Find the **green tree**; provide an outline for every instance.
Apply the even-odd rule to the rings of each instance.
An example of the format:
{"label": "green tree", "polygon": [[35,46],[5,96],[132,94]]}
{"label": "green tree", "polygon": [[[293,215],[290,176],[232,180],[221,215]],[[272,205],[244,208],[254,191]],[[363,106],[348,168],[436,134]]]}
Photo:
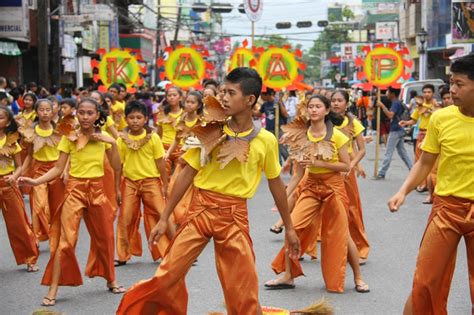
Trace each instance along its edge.
{"label": "green tree", "polygon": [[282,46],[290,44],[288,40],[284,37],[280,35],[270,35],[270,36],[266,38],[262,38],[256,39],[253,44],[257,47],[261,47],[268,48],[269,46],[282,47]]}
{"label": "green tree", "polygon": [[[307,66],[306,70],[304,71],[305,81],[309,82],[324,78],[321,74],[321,60],[329,57],[331,53],[331,50],[335,45],[350,41],[348,33],[350,26],[333,24],[328,26],[321,32],[319,37],[314,42],[312,47],[304,53],[303,60]],[[354,18],[354,14],[350,8],[346,6],[342,11],[342,16],[345,21],[348,21]],[[326,77],[330,78],[334,78],[336,71],[332,70]],[[331,21],[331,17],[330,15],[329,21]]]}

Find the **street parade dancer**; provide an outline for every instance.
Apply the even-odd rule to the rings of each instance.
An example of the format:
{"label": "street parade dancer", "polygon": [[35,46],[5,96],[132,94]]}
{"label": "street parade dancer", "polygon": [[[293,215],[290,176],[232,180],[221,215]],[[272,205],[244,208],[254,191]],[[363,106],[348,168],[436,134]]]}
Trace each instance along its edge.
{"label": "street parade dancer", "polygon": [[268,179],[269,187],[285,223],[288,252],[290,259],[299,259],[300,246],[289,215],[284,185],[280,177],[280,169],[277,150],[278,144],[274,135],[253,125],[252,110],[256,103],[262,87],[262,80],[255,70],[247,68],[236,68],[226,76],[225,94],[223,104],[223,111],[213,110],[207,119],[205,127],[201,125],[193,127],[193,132],[199,141],[194,141],[196,148],[188,149],[183,158],[187,164],[180,173],[160,221],[153,230],[149,241],[151,246],[167,231],[168,219],[177,203],[192,183],[194,192],[185,223],[180,227],[154,277],[136,284],[124,296],[116,314],[187,314],[188,295],[184,279],[193,262],[212,238],[214,239],[216,266],[223,290],[228,314],[262,314],[258,296],[258,282],[252,243],[249,233],[247,202],[255,193],[260,181],[262,170]]}
{"label": "street parade dancer", "polygon": [[[91,245],[85,273],[89,277],[101,276],[107,280],[107,287],[113,294],[119,294],[125,291],[116,281],[114,263],[114,233],[113,229],[114,215],[114,210],[104,193],[102,176],[104,176],[104,160],[106,153],[112,166],[116,171],[116,179],[120,178],[120,160],[115,139],[103,133],[100,129],[106,118],[95,100],[84,97],[77,106],[76,116],[80,126],[77,130],[72,127],[65,131],[58,146],[60,153],[58,161],[48,172],[38,178],[21,177],[17,180],[21,185],[36,186],[50,182],[62,174],[69,159],[70,167],[66,190],[60,209],[55,213],[50,231],[51,256],[47,266],[41,284],[49,286],[49,290],[42,302],[42,306],[55,306],[59,286],[77,286],[82,285],[82,278],[75,252],[78,236],[80,221],[83,216],[91,238]],[[117,179],[115,183],[117,198],[120,199],[119,182]]]}
{"label": "street parade dancer", "polygon": [[474,123],[474,105],[472,98],[474,91],[474,54],[456,60],[451,66],[450,90],[454,104],[434,112],[428,124],[426,137],[421,147],[422,151],[420,158],[397,193],[387,202],[391,212],[398,211],[408,194],[418,186],[430,173],[437,159],[439,159],[438,164],[437,180],[432,210],[420,245],[411,293],[405,305],[404,314],[447,314],[447,300],[454,271],[459,240],[463,237],[466,244],[471,302],[474,307],[474,176]]}

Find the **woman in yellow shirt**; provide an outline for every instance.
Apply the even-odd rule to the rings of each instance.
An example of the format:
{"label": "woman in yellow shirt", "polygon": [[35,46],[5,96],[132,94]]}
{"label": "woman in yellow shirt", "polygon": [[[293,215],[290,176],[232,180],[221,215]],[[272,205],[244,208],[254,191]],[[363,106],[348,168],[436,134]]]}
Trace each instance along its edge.
{"label": "woman in yellow shirt", "polygon": [[[94,91],[90,93],[91,98],[95,100],[99,103],[101,109],[107,117],[105,121],[104,125],[101,126],[101,131],[106,132],[115,139],[119,138],[119,134],[115,125],[115,123],[110,114],[110,108],[108,102],[106,102],[105,95],[98,91]],[[104,190],[107,197],[112,204],[115,211],[115,216],[118,209],[118,205],[116,201],[115,187],[111,184],[115,182],[114,171],[109,162],[107,158],[104,161]]]}
{"label": "woman in yellow shirt", "polygon": [[118,285],[115,277],[114,256],[114,231],[113,227],[114,211],[103,190],[104,160],[106,154],[116,172],[116,180],[115,185],[118,199],[120,199],[119,183],[120,173],[120,162],[115,139],[100,131],[100,125],[105,121],[105,117],[100,117],[99,104],[92,99],[85,98],[78,104],[76,114],[80,127],[63,136],[58,146],[60,153],[58,160],[54,167],[41,177],[34,179],[26,177],[19,178],[19,184],[37,186],[48,182],[61,175],[69,158],[70,168],[66,191],[61,207],[54,218],[50,232],[51,256],[41,283],[49,286],[48,294],[44,297],[42,305],[47,306],[55,305],[59,285],[75,286],[82,285],[82,279],[75,253],[81,216],[83,217],[91,237],[91,248],[85,274],[90,277],[100,276],[106,279],[108,289],[115,294],[124,293],[124,289]]}
{"label": "woman in yellow shirt", "polygon": [[[203,97],[201,93],[197,91],[191,91],[186,96],[184,104],[184,114],[178,119],[177,126],[178,131],[176,134],[175,139],[167,152],[174,152],[179,147],[184,144],[185,138],[189,136],[192,128],[199,123],[200,116],[203,111]],[[192,189],[188,189],[188,190],[175,208],[173,213],[174,215],[174,220],[177,225],[181,225],[185,220],[188,206],[191,201],[192,193]],[[171,191],[181,170],[182,170],[186,163],[180,158],[173,173],[170,183],[170,191]],[[183,151],[179,150],[182,156]],[[164,159],[168,159],[167,154]]]}
{"label": "woman in yellow shirt", "polygon": [[23,264],[27,264],[27,272],[35,272],[39,270],[36,263],[39,254],[35,237],[31,228],[26,212],[24,201],[15,180],[20,176],[22,167],[20,153],[21,149],[17,141],[18,140],[17,125],[14,119],[13,114],[6,106],[0,106],[0,206],[7,230],[8,235],[14,256],[18,265]]}
{"label": "woman in yellow shirt", "polygon": [[[56,146],[59,144],[60,136],[54,130],[52,121],[53,117],[53,105],[49,100],[41,99],[35,105],[35,112],[39,121],[32,126],[24,130],[23,135],[26,143],[28,143],[27,150],[28,154],[24,163],[24,169],[27,169],[31,166],[33,178],[37,178],[48,172],[53,167],[59,157],[59,151]],[[33,231],[38,241],[45,241],[49,239],[49,233],[51,221],[60,205],[64,194],[64,183],[59,177],[49,182],[35,187],[30,190],[30,205]]]}
{"label": "woman in yellow shirt", "polygon": [[176,136],[176,123],[183,112],[181,101],[183,94],[179,88],[173,86],[166,90],[165,100],[158,114],[157,125],[157,134],[161,137],[166,153],[166,164],[169,179],[176,166],[177,161],[180,156],[180,146],[176,146],[171,152],[170,148]]}
{"label": "woman in yellow shirt", "polygon": [[365,142],[363,135],[364,128],[361,122],[351,114],[347,110],[349,102],[349,94],[343,90],[338,90],[332,94],[331,103],[331,110],[344,118],[343,124],[335,127],[341,131],[349,138],[348,147],[348,151],[350,159],[349,171],[344,176],[344,180],[348,201],[348,208],[349,228],[350,234],[359,252],[359,257],[363,260],[367,259],[370,247],[367,238],[364,225],[361,201],[356,177],[356,173],[365,177],[365,173],[359,164],[366,152],[365,147]]}
{"label": "woman in yellow shirt", "polygon": [[[321,246],[322,256],[321,263],[323,276],[328,292],[344,292],[344,286],[347,257],[354,273],[355,290],[362,293],[369,292],[369,288],[362,278],[357,251],[350,237],[348,224],[347,207],[347,199],[342,172],[349,171],[350,159],[347,149],[348,138],[340,131],[332,126],[342,124],[342,117],[330,111],[330,100],[321,95],[314,95],[309,100],[307,106],[309,121],[309,129],[303,120],[295,120],[292,124],[298,127],[297,131],[287,133],[283,141],[289,145],[291,158],[297,162],[296,170],[297,175],[293,176],[287,187],[287,191],[292,192],[303,177],[306,168],[308,173],[299,197],[291,214],[296,232],[301,242],[301,249],[307,249],[315,244],[318,232],[314,227],[317,217],[321,215]],[[268,289],[287,289],[294,288],[294,278],[303,275],[301,265],[298,260],[290,260],[284,246],[271,264],[273,269],[276,273],[285,273],[281,278],[269,281],[264,285]]]}

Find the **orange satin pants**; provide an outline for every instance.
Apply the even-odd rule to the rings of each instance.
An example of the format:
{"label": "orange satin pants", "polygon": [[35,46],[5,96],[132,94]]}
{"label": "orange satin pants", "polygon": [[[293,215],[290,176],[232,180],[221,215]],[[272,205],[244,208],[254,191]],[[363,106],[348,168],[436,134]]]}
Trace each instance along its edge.
{"label": "orange satin pants", "polygon": [[108,160],[107,156],[105,156],[104,161],[104,174],[103,179],[104,183],[103,185],[105,194],[108,199],[114,210],[114,217],[115,219],[118,209],[117,198],[115,186],[115,174],[114,170],[110,164]]}
{"label": "orange satin pants", "polygon": [[[187,213],[189,207],[192,199],[192,194],[193,190],[190,186],[181,199],[178,203],[173,211],[173,217],[174,221],[178,226],[182,224],[186,221]],[[183,160],[179,159],[179,160],[170,181],[169,190],[171,192],[176,182],[177,177],[186,164]]]}
{"label": "orange satin pants", "polygon": [[0,208],[1,208],[7,230],[7,232],[12,250],[18,265],[25,264],[35,264],[39,255],[36,239],[30,225],[29,220],[26,214],[25,204],[18,186],[14,185],[9,185],[5,180],[5,176],[0,176]]}
{"label": "orange satin pants", "polygon": [[471,302],[474,306],[474,201],[451,196],[445,197],[435,195],[432,211],[420,246],[413,283],[412,300],[414,314],[432,315],[447,314],[447,301],[456,260],[457,248],[461,237],[465,239],[467,254]]}
{"label": "orange satin pants", "polygon": [[[140,210],[141,202],[143,202],[144,212],[144,221],[146,237],[148,238],[152,228],[157,224],[166,204],[162,192],[162,186],[160,178],[149,178],[137,181],[133,181],[125,177],[122,184],[122,204],[118,219],[116,244],[118,259],[121,261],[128,261],[132,255],[137,256],[142,256],[142,241],[139,230],[141,215]],[[163,257],[169,244],[169,238],[165,235],[155,247],[154,247],[151,252],[154,261]]]}
{"label": "orange satin pants", "polygon": [[[321,262],[322,271],[327,290],[333,292],[344,292],[345,273],[347,258],[349,229],[346,208],[347,197],[342,176],[338,173],[314,174],[309,173],[291,216],[297,234],[300,240],[302,249],[308,249],[316,243],[318,231],[315,227],[319,215],[321,219],[321,249],[322,253]],[[284,245],[272,263],[272,269],[278,274],[285,271],[285,249]],[[302,267],[299,261],[290,260],[290,271],[293,278],[303,275]]]}
{"label": "orange satin pants", "polygon": [[77,243],[80,223],[82,216],[90,235],[90,249],[85,274],[90,277],[100,276],[111,282],[115,280],[114,257],[114,232],[113,228],[114,216],[113,209],[104,193],[102,178],[84,179],[70,177],[67,183],[66,192],[59,211],[57,211],[50,229],[50,237],[51,255],[42,280],[42,285],[51,285],[55,255],[59,255],[61,271],[59,285],[72,286],[77,286],[83,283],[79,266],[75,253],[75,248]]}
{"label": "orange satin pants", "polygon": [[[168,176],[169,181],[178,164],[178,161],[182,154],[181,147],[179,144],[175,149],[169,156],[169,157],[166,161],[165,159],[166,165],[166,169]],[[165,151],[166,152],[172,144],[163,144]]]}
{"label": "orange satin pants", "polygon": [[362,208],[358,186],[356,177],[354,169],[344,179],[345,187],[348,199],[348,205],[347,205],[350,235],[354,242],[358,250],[359,256],[361,259],[367,259],[370,248],[367,238],[364,225],[363,218]]}
{"label": "orange satin pants", "polygon": [[181,226],[168,251],[153,278],[137,283],[124,296],[116,314],[159,314],[174,315],[187,314],[188,295],[185,283],[185,277],[192,264],[207,244],[213,237],[217,272],[223,289],[228,314],[257,314],[259,309],[258,294],[258,281],[255,264],[255,258],[249,233],[248,213],[245,199],[227,196],[213,192],[196,189],[193,194],[193,199],[188,214],[187,221]]}
{"label": "orange satin pants", "polygon": [[[422,151],[421,147],[424,139],[426,135],[426,130],[420,129],[417,136],[416,140],[415,155],[415,162],[418,161],[421,156]],[[425,178],[422,183],[418,186],[426,187],[427,183]]]}
{"label": "orange satin pants", "polygon": [[[63,199],[65,190],[65,186],[61,178],[58,177],[48,183],[47,183],[32,187],[30,193],[30,202],[32,225],[35,236],[39,241],[45,241],[49,239],[49,233],[51,221],[54,216],[54,214],[58,209]],[[54,167],[56,161],[47,162],[33,161],[33,178],[37,178],[47,173],[50,169]]]}

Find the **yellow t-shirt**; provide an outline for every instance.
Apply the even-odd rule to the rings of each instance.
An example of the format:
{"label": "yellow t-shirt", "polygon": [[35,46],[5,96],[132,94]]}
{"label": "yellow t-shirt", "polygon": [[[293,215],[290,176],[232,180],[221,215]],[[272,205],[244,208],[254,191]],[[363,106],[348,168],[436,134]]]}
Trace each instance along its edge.
{"label": "yellow t-shirt", "polygon": [[125,118],[125,103],[120,101],[115,101],[115,104],[111,106],[112,113],[121,112],[121,115],[119,123],[117,124],[116,125],[117,130],[120,131],[124,130],[127,126],[127,124]]}
{"label": "yellow t-shirt", "polygon": [[[354,132],[353,139],[351,139],[348,143],[348,154],[353,153],[353,143],[356,137],[364,131],[365,129],[364,127],[358,119],[354,118],[353,121],[353,126]],[[335,126],[336,129],[342,129],[346,127],[349,123],[349,119],[346,115],[343,122],[340,126]]]}
{"label": "yellow t-shirt", "polygon": [[[335,151],[331,160],[326,162],[335,163],[339,161],[339,155],[338,150],[346,144],[349,140],[349,138],[343,134],[339,129],[333,128],[333,134],[331,140],[335,149]],[[310,173],[317,174],[322,174],[334,172],[334,171],[326,168],[320,167],[309,167],[308,170]],[[317,138],[313,137],[308,128],[307,136],[309,140],[316,143],[324,139],[325,135],[321,137]]]}
{"label": "yellow t-shirt", "polygon": [[35,111],[34,110],[32,111],[31,112],[27,114],[25,112],[21,112],[17,115],[20,117],[24,117],[27,121],[28,120],[34,121],[36,119],[36,115],[37,116]]}
{"label": "yellow t-shirt", "polygon": [[[176,128],[174,124],[170,123],[159,123],[159,124],[162,128],[162,140],[163,144],[167,144],[168,145],[172,144],[174,140],[176,137]],[[181,115],[182,115],[183,111],[182,109],[177,113],[171,113],[171,111],[168,115],[176,121],[178,120]]]}
{"label": "yellow t-shirt", "polygon": [[463,115],[457,106],[453,105],[436,111],[431,118],[426,137],[422,145],[422,150],[435,154],[439,154],[439,163],[435,193],[441,196],[454,196],[474,200],[474,118]]}
{"label": "yellow t-shirt", "polygon": [[[149,178],[156,178],[160,176],[159,170],[156,166],[156,160],[162,158],[164,155],[164,149],[161,141],[158,135],[154,133],[152,133],[151,137],[147,143],[138,150],[130,149],[120,136],[117,140],[118,149],[123,166],[123,173],[125,177],[134,181]],[[146,137],[146,130],[141,135],[135,136],[128,134],[129,139],[137,141]]]}
{"label": "yellow t-shirt", "polygon": [[115,123],[112,117],[110,116],[111,115],[107,116],[105,124],[102,127],[101,125],[101,130],[108,133],[108,128],[109,128],[115,125]]}
{"label": "yellow t-shirt", "polygon": [[70,176],[78,178],[96,178],[104,176],[104,163],[105,151],[111,147],[111,145],[103,142],[95,141],[89,141],[85,147],[78,151],[76,149],[76,143],[70,141],[67,137],[63,136],[58,146],[58,150],[70,155],[70,168],[69,172]]}
{"label": "yellow t-shirt", "polygon": [[[429,122],[432,114],[431,112],[422,114],[421,115],[417,107],[415,109],[411,115],[411,118],[416,121],[417,121],[420,119],[419,125],[419,129],[425,129],[425,131],[428,127]],[[425,103],[424,102],[422,106],[427,108],[432,110],[433,106],[432,104]]]}
{"label": "yellow t-shirt", "polygon": [[[184,120],[184,122],[186,126],[186,127],[190,128],[194,127],[197,123],[198,122],[198,118],[197,117],[194,119],[195,120],[189,121]],[[184,145],[185,140],[184,138],[180,140],[180,144],[183,145]]]}
{"label": "yellow t-shirt", "polygon": [[[52,147],[45,144],[41,149],[34,153],[33,154],[33,158],[38,161],[47,162],[55,161],[58,160],[59,156],[59,151],[57,147]],[[39,127],[39,125],[35,126],[35,133],[41,137],[48,137],[52,135],[53,133],[53,129],[48,130],[44,130]]]}
{"label": "yellow t-shirt", "polygon": [[[8,175],[9,174],[14,172],[15,171],[15,167],[13,159],[12,162],[4,168],[0,168],[0,176]],[[0,139],[0,149],[2,149],[6,143],[7,138],[6,136],[2,138],[4,139]],[[13,156],[21,151],[21,148],[19,144],[17,142],[16,144],[16,148],[14,152],[11,157],[13,158]]]}
{"label": "yellow t-shirt", "polygon": [[[220,146],[211,152],[211,161],[202,168],[200,164],[200,149],[190,149],[184,154],[183,158],[190,166],[199,171],[194,179],[194,185],[199,188],[216,192],[226,195],[239,197],[248,199],[253,197],[261,180],[262,170],[268,179],[273,179],[279,176],[281,168],[279,163],[278,154],[278,143],[274,135],[262,128],[257,136],[250,142],[250,147],[247,163],[241,163],[235,159],[229,162],[224,169],[220,169],[220,163],[217,162],[217,156]],[[236,135],[225,125],[224,132],[231,136]],[[244,137],[250,134],[252,130],[238,134],[237,137]]]}

